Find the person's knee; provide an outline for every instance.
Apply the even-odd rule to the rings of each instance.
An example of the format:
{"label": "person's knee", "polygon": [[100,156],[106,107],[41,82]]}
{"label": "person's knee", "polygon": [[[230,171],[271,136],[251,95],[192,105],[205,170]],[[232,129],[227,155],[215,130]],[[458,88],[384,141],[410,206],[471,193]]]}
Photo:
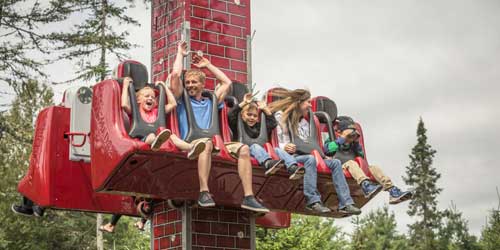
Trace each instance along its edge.
{"label": "person's knee", "polygon": [[154,135],[156,134],[151,133],[147,135],[145,141],[145,143],[149,144],[153,144],[152,143],[154,140],[156,136]]}
{"label": "person's knee", "polygon": [[316,158],[315,160],[314,156],[308,156],[306,162],[305,160],[304,166],[307,168],[316,168],[317,163],[316,162]]}
{"label": "person's knee", "polygon": [[347,169],[359,167],[359,165],[357,164],[358,163],[352,160],[350,160],[345,163],[344,164],[344,165]]}
{"label": "person's knee", "polygon": [[205,148],[204,152],[209,152],[211,153],[213,149],[213,144],[211,140],[207,140],[205,143]]}
{"label": "person's knee", "polygon": [[329,163],[327,164],[329,168],[333,170],[336,169],[340,169],[342,166],[342,164],[340,160],[336,159],[333,159],[327,162]]}
{"label": "person's knee", "polygon": [[248,146],[249,145],[243,145],[239,150],[239,154],[238,154],[240,158],[250,158],[250,150]]}

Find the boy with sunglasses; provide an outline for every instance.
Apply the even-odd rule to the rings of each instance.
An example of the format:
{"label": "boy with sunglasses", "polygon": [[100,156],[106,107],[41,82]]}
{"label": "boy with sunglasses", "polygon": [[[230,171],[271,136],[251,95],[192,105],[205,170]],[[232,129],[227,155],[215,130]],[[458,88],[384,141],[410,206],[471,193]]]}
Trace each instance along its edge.
{"label": "boy with sunglasses", "polygon": [[358,156],[364,158],[363,148],[359,142],[360,136],[356,129],[354,121],[348,117],[338,117],[338,128],[337,132],[341,135],[334,141],[327,139],[324,145],[324,150],[327,155],[339,159],[342,163],[342,167],[350,172],[353,177],[362,188],[365,197],[369,198],[381,188],[385,191],[388,191],[390,196],[389,204],[397,204],[403,202],[412,198],[412,192],[408,191],[402,191],[392,183],[391,179],[383,173],[383,172],[379,167],[371,165],[368,168],[378,183],[383,184],[381,185],[372,183],[362,170],[354,158]]}

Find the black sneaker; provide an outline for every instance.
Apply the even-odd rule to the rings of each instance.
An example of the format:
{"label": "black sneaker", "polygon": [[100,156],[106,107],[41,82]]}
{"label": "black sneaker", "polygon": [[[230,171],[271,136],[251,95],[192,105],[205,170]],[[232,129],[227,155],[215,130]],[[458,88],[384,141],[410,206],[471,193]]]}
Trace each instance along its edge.
{"label": "black sneaker", "polygon": [[340,209],[339,210],[340,213],[346,215],[357,215],[361,214],[361,210],[353,205],[346,205],[344,208]]}
{"label": "black sneaker", "polygon": [[29,216],[33,215],[33,209],[29,208],[25,206],[13,204],[11,205],[11,209],[14,213],[22,215]]}
{"label": "black sneaker", "polygon": [[270,212],[270,211],[256,200],[254,196],[245,196],[241,205],[241,208],[260,213],[266,213]]}
{"label": "black sneaker", "polygon": [[297,166],[299,165],[294,164],[288,168],[288,172],[290,173],[289,179],[292,180],[298,180],[302,179],[305,173],[305,169],[302,167]]}
{"label": "black sneaker", "polygon": [[328,207],[324,206],[321,202],[317,202],[306,206],[306,209],[312,211],[316,213],[330,213],[331,211]]}
{"label": "black sneaker", "polygon": [[265,175],[267,176],[275,174],[281,168],[283,164],[283,160],[267,160],[264,164],[264,166],[266,170]]}
{"label": "black sneaker", "polygon": [[45,209],[37,205],[35,205],[32,207],[33,215],[34,215],[38,217],[42,217],[44,215],[44,211]]}
{"label": "black sneaker", "polygon": [[214,207],[215,205],[215,203],[211,196],[211,194],[207,191],[203,191],[199,193],[201,194],[200,195],[198,201],[198,205],[201,207]]}

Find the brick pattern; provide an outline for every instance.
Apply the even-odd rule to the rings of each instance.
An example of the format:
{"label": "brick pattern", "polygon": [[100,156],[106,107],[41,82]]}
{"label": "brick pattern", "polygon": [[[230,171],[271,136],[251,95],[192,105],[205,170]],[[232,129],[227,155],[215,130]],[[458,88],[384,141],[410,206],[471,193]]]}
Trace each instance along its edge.
{"label": "brick pattern", "polygon": [[[246,36],[250,34],[250,0],[240,0],[239,6],[232,0],[153,0],[152,28],[153,44],[152,50],[153,80],[166,79],[168,73],[171,69],[175,55],[176,45],[181,37],[181,27],[183,21],[189,21],[191,25],[190,35],[191,39],[190,50],[201,50],[212,63],[223,71],[230,79],[246,83],[247,79]],[[214,88],[215,78],[206,71],[207,76],[206,88]]]}
{"label": "brick pattern", "polygon": [[182,221],[182,214],[181,210],[171,209],[164,203],[155,204],[153,219],[151,221],[153,225],[153,233],[152,238],[154,250],[182,250],[182,236],[191,237],[191,250],[202,250],[243,249],[241,250],[251,249],[251,232],[250,213],[239,209],[219,207],[215,208],[190,208],[191,224],[191,231],[183,232]]}
{"label": "brick pattern", "polygon": [[155,204],[154,215],[151,221],[153,225],[153,235],[151,240],[153,240],[153,250],[182,250],[181,242],[182,238],[182,215],[180,211],[176,209],[171,209],[165,203]]}
{"label": "brick pattern", "polygon": [[250,230],[251,230],[249,213],[245,211],[228,208],[217,208],[207,209],[197,208],[192,210],[192,250],[214,249],[250,249],[251,245]]}

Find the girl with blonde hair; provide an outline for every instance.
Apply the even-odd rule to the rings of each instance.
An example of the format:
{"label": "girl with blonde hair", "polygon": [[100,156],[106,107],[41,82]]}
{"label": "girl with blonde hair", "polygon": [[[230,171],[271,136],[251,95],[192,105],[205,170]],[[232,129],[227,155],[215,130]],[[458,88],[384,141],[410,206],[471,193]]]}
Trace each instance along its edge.
{"label": "girl with blonde hair", "polygon": [[[278,122],[277,131],[278,135],[279,147],[294,157],[297,162],[304,164],[305,172],[303,183],[306,202],[306,209],[316,213],[331,213],[330,208],[324,206],[321,200],[321,196],[317,188],[317,170],[316,161],[313,155],[304,153],[297,150],[297,146],[291,142],[291,136],[294,135],[304,140],[308,138],[310,133],[309,128],[309,122],[306,118],[311,105],[311,95],[309,91],[304,89],[289,90],[282,88],[278,88],[271,91],[272,96],[279,99],[269,105],[271,112],[275,112],[275,117]],[[354,202],[350,194],[350,190],[342,170],[341,162],[336,159],[325,159],[325,163],[330,169],[332,174],[332,178],[339,201],[338,212],[348,215],[357,215],[361,213],[360,209],[354,206]]]}

